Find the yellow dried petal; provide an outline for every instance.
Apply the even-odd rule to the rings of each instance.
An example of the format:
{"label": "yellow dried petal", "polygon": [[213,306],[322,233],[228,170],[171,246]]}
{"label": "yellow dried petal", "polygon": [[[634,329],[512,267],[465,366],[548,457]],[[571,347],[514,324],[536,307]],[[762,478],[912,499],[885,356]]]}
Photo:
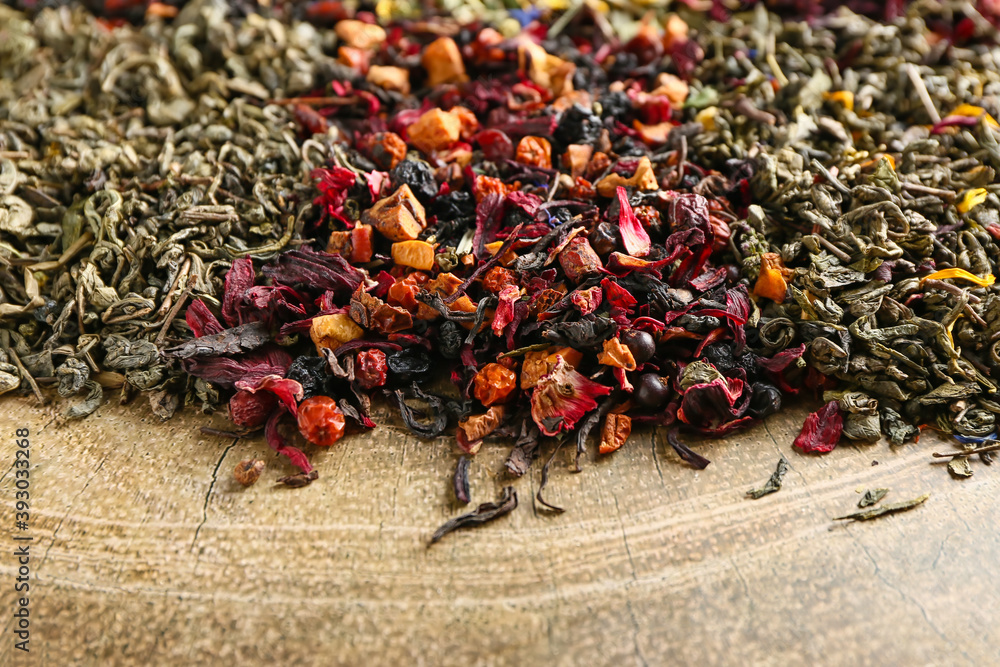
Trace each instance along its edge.
{"label": "yellow dried petal", "polygon": [[978,118],[985,115],[988,124],[997,129],[1000,125],[983,107],[969,104],[960,104],[947,115],[952,116],[958,116]]}
{"label": "yellow dried petal", "polygon": [[710,106],[698,112],[695,117],[695,121],[701,124],[706,132],[710,132],[715,131],[716,128],[715,119],[718,112],[718,108],[714,106]]}
{"label": "yellow dried petal", "polygon": [[832,92],[824,93],[824,98],[828,100],[841,103],[847,110],[852,111],[854,110],[854,94],[850,91],[836,91]]}
{"label": "yellow dried petal", "polygon": [[995,283],[995,276],[991,273],[984,277],[977,276],[965,270],[957,268],[949,268],[940,270],[926,276],[921,279],[921,284],[928,280],[961,279],[974,283],[981,287],[986,287]]}
{"label": "yellow dried petal", "polygon": [[975,188],[966,192],[956,207],[960,213],[964,214],[976,206],[984,202],[988,196],[988,191],[984,188]]}

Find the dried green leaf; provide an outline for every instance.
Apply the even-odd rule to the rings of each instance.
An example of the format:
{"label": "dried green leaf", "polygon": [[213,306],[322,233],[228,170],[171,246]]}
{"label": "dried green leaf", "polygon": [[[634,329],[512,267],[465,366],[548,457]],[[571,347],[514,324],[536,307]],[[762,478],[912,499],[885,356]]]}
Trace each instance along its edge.
{"label": "dried green leaf", "polygon": [[857,507],[863,508],[874,505],[883,499],[888,493],[890,489],[886,488],[868,489],[859,502]]}
{"label": "dried green leaf", "polygon": [[948,464],[948,471],[954,476],[958,478],[968,478],[972,476],[973,472],[968,457],[962,456],[953,458]]}
{"label": "dried green leaf", "polygon": [[788,461],[783,455],[779,460],[775,470],[763,487],[749,490],[746,495],[752,499],[757,499],[780,490],[782,483],[782,479],[788,469]]}
{"label": "dried green leaf", "polygon": [[862,521],[874,519],[889,514],[910,510],[922,504],[930,497],[929,492],[915,499],[886,505],[856,512],[846,515],[834,518],[834,520],[849,520]]}

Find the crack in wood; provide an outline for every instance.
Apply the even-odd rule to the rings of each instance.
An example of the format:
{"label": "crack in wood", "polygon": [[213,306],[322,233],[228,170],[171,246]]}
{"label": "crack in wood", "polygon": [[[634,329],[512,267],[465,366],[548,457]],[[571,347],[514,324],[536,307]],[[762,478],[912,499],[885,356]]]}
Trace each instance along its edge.
{"label": "crack in wood", "polygon": [[235,438],[225,449],[219,459],[213,471],[211,482],[205,497],[202,509],[203,513],[202,519],[196,528],[192,542],[191,549],[193,551],[196,544],[201,529],[205,524],[207,520],[207,508],[213,490],[216,483],[219,470],[224,460],[229,452],[238,442],[238,438]]}

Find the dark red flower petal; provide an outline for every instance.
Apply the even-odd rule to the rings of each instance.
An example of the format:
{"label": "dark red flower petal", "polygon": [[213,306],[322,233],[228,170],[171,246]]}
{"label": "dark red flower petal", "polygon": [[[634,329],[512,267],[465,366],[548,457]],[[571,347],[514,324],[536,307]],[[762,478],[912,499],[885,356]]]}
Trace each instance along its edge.
{"label": "dark red flower petal", "polygon": [[802,430],[792,445],[807,453],[826,453],[832,451],[837,445],[843,429],[843,422],[837,401],[830,401],[824,407],[808,416],[804,422]]}

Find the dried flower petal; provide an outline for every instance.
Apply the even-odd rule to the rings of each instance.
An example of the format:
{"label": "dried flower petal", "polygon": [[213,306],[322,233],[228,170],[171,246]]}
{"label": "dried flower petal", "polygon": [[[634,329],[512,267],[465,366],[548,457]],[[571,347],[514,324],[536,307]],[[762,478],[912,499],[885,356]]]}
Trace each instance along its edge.
{"label": "dried flower petal", "polygon": [[562,356],[558,355],[552,372],[540,378],[532,393],[531,404],[532,418],[543,434],[550,436],[554,436],[563,431],[571,431],[577,422],[588,412],[597,407],[595,397],[607,395],[612,390],[608,387],[597,383],[569,368]]}
{"label": "dried flower petal", "polygon": [[628,194],[624,187],[619,186],[616,191],[620,209],[619,220],[619,231],[627,252],[634,257],[643,257],[649,254],[651,246],[650,237],[637,218],[628,200]]}
{"label": "dried flower petal", "polygon": [[837,445],[843,430],[843,421],[837,401],[830,401],[821,409],[812,413],[806,418],[801,431],[792,445],[807,453],[826,453],[832,451]]}

